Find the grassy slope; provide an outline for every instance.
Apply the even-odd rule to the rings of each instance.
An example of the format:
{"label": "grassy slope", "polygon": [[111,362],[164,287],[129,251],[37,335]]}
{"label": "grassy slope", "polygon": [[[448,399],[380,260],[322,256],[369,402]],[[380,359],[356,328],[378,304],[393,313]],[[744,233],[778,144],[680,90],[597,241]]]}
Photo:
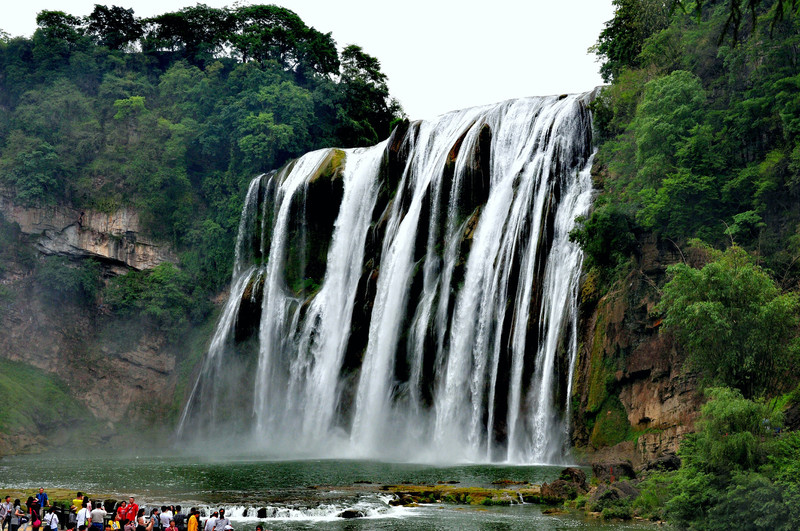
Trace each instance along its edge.
{"label": "grassy slope", "polygon": [[77,417],[83,409],[65,390],[65,386],[57,375],[44,372],[30,365],[24,363],[0,359],[0,394],[3,398],[3,403],[0,409],[0,433],[33,431],[35,427],[45,427],[62,425]]}

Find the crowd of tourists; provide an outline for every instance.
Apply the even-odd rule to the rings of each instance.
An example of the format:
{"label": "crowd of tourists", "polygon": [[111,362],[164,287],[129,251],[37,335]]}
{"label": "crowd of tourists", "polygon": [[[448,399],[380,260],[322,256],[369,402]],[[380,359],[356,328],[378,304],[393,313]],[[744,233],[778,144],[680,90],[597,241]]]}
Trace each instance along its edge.
{"label": "crowd of tourists", "polygon": [[61,530],[80,531],[234,531],[230,521],[226,518],[224,508],[214,512],[203,521],[204,517],[197,508],[192,508],[185,514],[180,506],[140,507],[133,496],[110,507],[101,501],[93,500],[79,492],[69,508],[56,503],[50,503],[46,492],[41,487],[37,496],[28,497],[23,507],[19,499],[12,500],[8,495],[0,504],[0,531],[57,531]]}

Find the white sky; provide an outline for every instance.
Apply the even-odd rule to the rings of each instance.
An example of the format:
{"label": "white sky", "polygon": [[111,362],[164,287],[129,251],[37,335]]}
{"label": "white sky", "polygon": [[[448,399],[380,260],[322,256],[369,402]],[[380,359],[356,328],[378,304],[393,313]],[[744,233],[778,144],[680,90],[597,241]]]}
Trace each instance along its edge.
{"label": "white sky", "polygon": [[[362,0],[239,0],[241,4],[275,3],[295,11],[305,23],[324,33],[331,32],[338,45],[358,44],[368,53],[378,58],[388,79],[391,94],[398,99],[411,119],[426,119],[451,110],[492,103],[516,97],[587,91],[602,83],[594,56],[586,52],[613,14],[611,0]],[[132,8],[136,16],[145,17],[177,10],[197,2],[181,0],[3,0],[0,9],[0,28],[13,36],[30,36],[36,28],[35,15],[42,10],[60,10],[78,16],[88,15],[96,3]],[[205,4],[214,7],[233,5],[235,0],[205,0]]]}

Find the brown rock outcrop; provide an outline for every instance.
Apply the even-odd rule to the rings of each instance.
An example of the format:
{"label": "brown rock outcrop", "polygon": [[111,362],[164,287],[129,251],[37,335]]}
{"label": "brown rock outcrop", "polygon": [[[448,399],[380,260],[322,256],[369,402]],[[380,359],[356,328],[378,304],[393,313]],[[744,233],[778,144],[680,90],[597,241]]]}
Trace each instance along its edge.
{"label": "brown rock outcrop", "polygon": [[56,254],[75,257],[95,257],[137,270],[150,269],[163,262],[177,262],[177,257],[172,249],[165,243],[156,241],[143,234],[138,213],[133,208],[123,207],[112,213],[76,209],[65,205],[50,205],[31,207],[16,204],[10,194],[0,190],[0,211],[7,220],[18,223],[23,233],[36,237],[36,249],[45,254]]}
{"label": "brown rock outcrop", "polygon": [[588,450],[588,460],[593,462],[611,458],[630,459],[635,466],[639,467],[664,455],[676,452],[682,436],[692,431],[702,399],[697,390],[697,376],[686,365],[671,336],[660,331],[662,317],[654,310],[658,300],[658,285],[664,281],[667,266],[684,258],[671,243],[662,244],[649,235],[640,240],[638,267],[616,285],[593,307],[583,307],[581,342],[575,376],[574,396],[581,405],[573,413],[573,441],[576,446]]}

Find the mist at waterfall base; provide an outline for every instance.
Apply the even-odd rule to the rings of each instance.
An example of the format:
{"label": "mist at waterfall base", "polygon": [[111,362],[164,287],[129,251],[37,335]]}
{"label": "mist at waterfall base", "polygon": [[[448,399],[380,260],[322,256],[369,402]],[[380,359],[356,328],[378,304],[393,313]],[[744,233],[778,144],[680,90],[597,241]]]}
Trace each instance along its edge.
{"label": "mist at waterfall base", "polygon": [[388,140],[369,148],[314,151],[251,183],[241,217],[230,293],[178,426],[179,446],[202,453],[258,455],[267,458],[336,458],[415,462],[563,463],[568,460],[570,397],[577,343],[577,293],[582,254],[567,237],[576,217],[587,213],[591,200],[591,93],[515,100],[449,113],[434,120],[399,125]]}

